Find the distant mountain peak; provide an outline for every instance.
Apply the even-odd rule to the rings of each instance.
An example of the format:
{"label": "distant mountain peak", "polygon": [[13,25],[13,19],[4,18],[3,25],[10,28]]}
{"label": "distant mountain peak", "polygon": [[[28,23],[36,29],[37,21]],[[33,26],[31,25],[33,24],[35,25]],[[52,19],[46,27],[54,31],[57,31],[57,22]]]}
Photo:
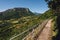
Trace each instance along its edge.
{"label": "distant mountain peak", "polygon": [[15,8],[9,9],[5,11],[6,13],[6,11],[10,12],[11,11],[15,11],[26,12],[31,12],[29,9],[29,8],[17,7]]}
{"label": "distant mountain peak", "polygon": [[30,8],[11,8],[13,9],[9,9],[3,12],[0,12],[1,15],[4,16],[5,19],[17,18],[16,17],[18,18],[24,16],[28,16],[35,15],[28,9]]}

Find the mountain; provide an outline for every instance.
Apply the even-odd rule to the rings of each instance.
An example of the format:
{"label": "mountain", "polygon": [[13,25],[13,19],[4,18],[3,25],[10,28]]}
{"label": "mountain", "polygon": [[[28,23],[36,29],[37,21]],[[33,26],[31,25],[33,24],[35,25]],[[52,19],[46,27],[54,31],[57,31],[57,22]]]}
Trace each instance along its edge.
{"label": "mountain", "polygon": [[12,8],[14,9],[9,9],[3,12],[0,12],[0,19],[5,20],[5,19],[9,19],[20,18],[24,16],[30,16],[35,15],[27,8]]}
{"label": "mountain", "polygon": [[[21,33],[31,28],[40,23],[41,23],[47,19],[52,16],[52,13],[51,10],[47,10],[45,13],[42,14],[40,14],[36,16],[36,14],[38,14],[37,12],[36,14],[34,15],[34,13],[31,12],[28,8],[13,8],[13,9],[9,9],[3,12],[0,12],[0,19],[4,19],[4,20],[0,20],[0,40],[9,40],[11,37],[14,37],[16,35],[20,34]],[[32,30],[30,30],[28,32],[26,32],[23,34],[19,36],[15,40],[22,40],[25,36],[27,36],[28,33],[31,32]],[[13,19],[13,20],[7,20],[7,19]],[[15,19],[15,18],[18,18],[18,19]],[[34,16],[33,15],[34,15]]]}
{"label": "mountain", "polygon": [[35,13],[37,12],[33,13],[36,15],[40,15],[42,13]]}

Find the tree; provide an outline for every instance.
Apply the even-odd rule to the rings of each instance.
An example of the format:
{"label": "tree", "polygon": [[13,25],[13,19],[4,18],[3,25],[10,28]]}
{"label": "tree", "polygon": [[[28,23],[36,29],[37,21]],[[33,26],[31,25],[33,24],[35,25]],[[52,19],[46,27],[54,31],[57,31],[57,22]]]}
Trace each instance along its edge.
{"label": "tree", "polygon": [[52,9],[52,12],[53,10],[56,15],[57,13],[57,16],[60,20],[59,16],[60,18],[60,0],[45,0],[47,3],[49,8]]}
{"label": "tree", "polygon": [[57,23],[58,35],[57,33],[56,38],[53,39],[56,40],[60,40],[60,0],[45,0],[47,3],[49,8],[53,10],[52,11],[55,13],[53,14],[57,14],[57,18],[56,25]]}
{"label": "tree", "polygon": [[50,8],[54,11],[55,15],[57,12],[57,16],[60,16],[60,0],[45,0],[47,3],[49,8]]}

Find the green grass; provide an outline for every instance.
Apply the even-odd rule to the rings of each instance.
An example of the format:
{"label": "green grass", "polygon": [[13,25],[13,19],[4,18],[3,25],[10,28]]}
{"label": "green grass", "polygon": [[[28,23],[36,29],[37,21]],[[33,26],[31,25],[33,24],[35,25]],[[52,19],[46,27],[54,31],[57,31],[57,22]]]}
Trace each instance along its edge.
{"label": "green grass", "polygon": [[[7,40],[14,35],[16,35],[23,32],[24,31],[30,28],[34,25],[35,25],[40,22],[40,19],[37,19],[37,17],[32,17],[28,16],[30,17],[24,17],[20,19],[10,20],[6,20],[3,22],[1,22],[5,24],[2,24],[6,26],[2,27],[0,31],[2,34],[0,34],[0,39],[2,40]],[[27,36],[28,33],[29,32],[25,33]],[[22,36],[24,35],[24,34],[20,36],[23,38]],[[4,35],[6,36],[1,36]],[[9,25],[10,25],[10,26],[9,27]],[[4,38],[5,39],[3,39],[3,38]]]}
{"label": "green grass", "polygon": [[56,29],[57,25],[56,22],[56,18],[58,17],[54,17],[52,23],[53,21],[52,25],[52,29],[53,29],[52,33],[53,33],[52,37],[56,37],[57,33],[58,33],[58,29]]}

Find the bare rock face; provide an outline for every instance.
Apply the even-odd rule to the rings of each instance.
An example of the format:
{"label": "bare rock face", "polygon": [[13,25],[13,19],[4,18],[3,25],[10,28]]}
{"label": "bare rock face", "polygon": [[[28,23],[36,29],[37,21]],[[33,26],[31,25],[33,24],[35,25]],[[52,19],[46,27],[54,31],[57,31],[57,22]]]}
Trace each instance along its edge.
{"label": "bare rock face", "polygon": [[4,12],[8,12],[7,11],[9,12],[14,11],[26,12],[30,12],[29,8],[12,8],[14,9],[9,9]]}
{"label": "bare rock face", "polygon": [[16,11],[27,12],[31,11],[27,8],[15,8],[12,10]]}

